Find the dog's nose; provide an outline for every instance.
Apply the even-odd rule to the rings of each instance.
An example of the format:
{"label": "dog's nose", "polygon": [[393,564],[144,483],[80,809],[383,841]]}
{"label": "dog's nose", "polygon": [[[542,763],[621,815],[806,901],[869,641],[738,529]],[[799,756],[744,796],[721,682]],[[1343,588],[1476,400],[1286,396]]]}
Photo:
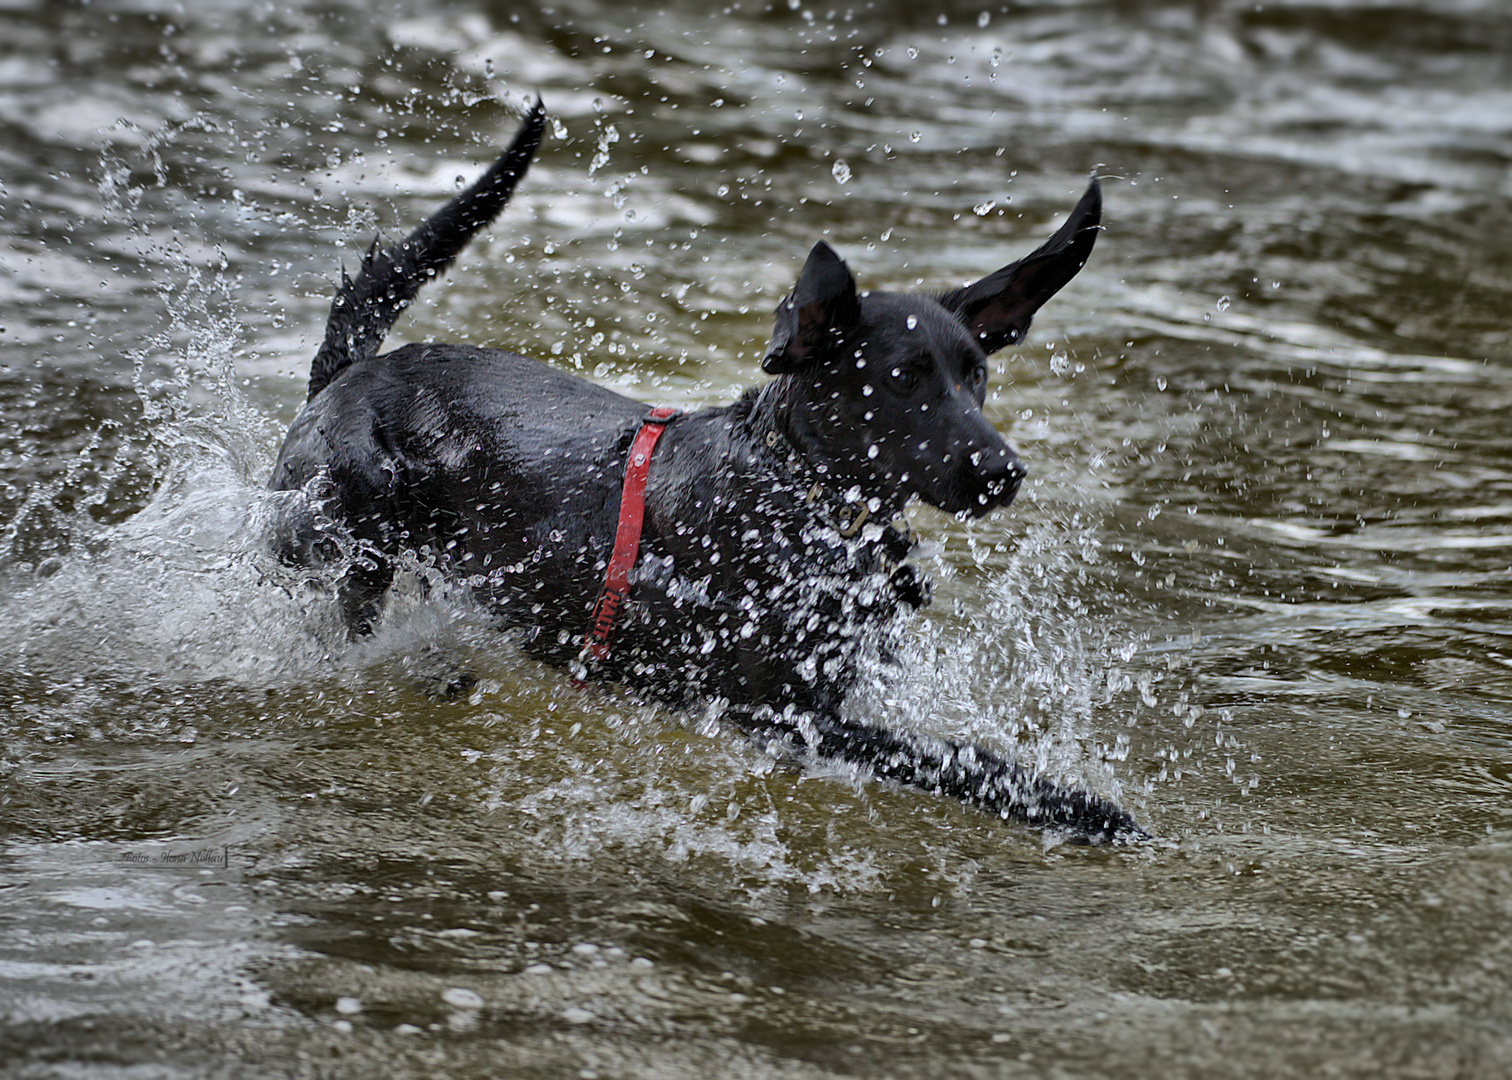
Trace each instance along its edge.
{"label": "dog's nose", "polygon": [[1027,469],[1012,449],[1005,444],[985,462],[981,474],[985,496],[983,510],[1008,505],[1015,497],[1027,473]]}

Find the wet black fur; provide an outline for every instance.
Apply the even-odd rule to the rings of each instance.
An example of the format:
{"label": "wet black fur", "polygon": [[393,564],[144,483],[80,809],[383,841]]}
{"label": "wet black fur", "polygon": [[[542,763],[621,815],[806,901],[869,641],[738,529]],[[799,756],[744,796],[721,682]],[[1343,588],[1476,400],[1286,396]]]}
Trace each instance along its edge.
{"label": "wet black fur", "polygon": [[[671,422],[654,453],[641,549],[609,659],[585,674],[626,682],[672,704],[714,699],[727,703],[724,714],[761,741],[795,754],[849,762],[874,776],[937,791],[1006,816],[1096,841],[1145,835],[1126,813],[1102,798],[1056,785],[986,749],[847,721],[840,710],[864,656],[876,656],[904,617],[927,600],[927,586],[905,559],[913,541],[895,518],[913,496],[949,512],[982,515],[1011,501],[1024,474],[1017,456],[982,414],[988,352],[1021,340],[1035,311],[1085,264],[1100,225],[1100,194],[1095,178],[1065,225],[1041,248],[973,285],[938,296],[859,292],[844,262],[823,242],[813,248],[792,293],[781,303],[763,369],[776,378],[727,406],[700,410]],[[505,204],[539,146],[545,116],[538,102],[510,147],[486,175],[396,246],[370,251],[356,280],[343,280],[312,370],[308,401],[287,435],[269,486],[308,493],[310,508],[285,538],[286,558],[317,560],[321,530],[336,527],[359,552],[340,586],[344,614],[355,633],[367,632],[378,617],[400,552],[431,557],[547,662],[581,670],[581,643],[613,543],[628,446],[648,406],[514,353],[457,344],[411,345],[377,356],[382,337],[403,308]]]}

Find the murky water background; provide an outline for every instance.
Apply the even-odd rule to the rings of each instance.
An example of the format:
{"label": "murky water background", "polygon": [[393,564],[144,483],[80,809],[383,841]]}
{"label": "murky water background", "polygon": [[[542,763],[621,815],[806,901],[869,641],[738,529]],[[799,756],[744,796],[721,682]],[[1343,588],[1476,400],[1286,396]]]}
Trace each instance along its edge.
{"label": "murky water background", "polygon": [[[14,3],[0,9],[0,1060],[14,1076],[1490,1076],[1512,1068],[1512,14],[1500,0],[915,5],[490,3]],[[265,556],[263,482],[302,391],[339,263],[353,267],[374,231],[402,232],[486,164],[536,90],[560,122],[515,206],[390,337],[514,345],[647,400],[689,406],[725,401],[754,379],[771,312],[816,237],[829,237],[869,287],[951,287],[1018,256],[1049,234],[1094,168],[1106,179],[1107,228],[1092,262],[1000,364],[990,409],[1034,470],[1012,511],[967,527],[920,509],[937,601],[917,626],[906,681],[856,706],[889,722],[980,737],[1122,798],[1162,839],[1137,851],[1072,849],[921,794],[772,769],[728,732],[566,680],[519,657],[460,602],[416,602],[371,643],[348,645],[325,598]],[[428,692],[460,666],[483,676],[469,701]]]}

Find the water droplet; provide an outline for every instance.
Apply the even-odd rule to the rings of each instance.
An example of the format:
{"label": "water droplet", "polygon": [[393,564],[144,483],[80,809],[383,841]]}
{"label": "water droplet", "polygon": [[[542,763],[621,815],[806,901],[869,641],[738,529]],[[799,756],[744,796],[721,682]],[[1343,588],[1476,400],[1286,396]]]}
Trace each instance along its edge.
{"label": "water droplet", "polygon": [[989,25],[991,18],[990,12],[984,11],[979,14],[977,21],[978,28],[985,28]]}
{"label": "water droplet", "polygon": [[1157,378],[1156,383],[1158,390],[1163,391],[1167,388],[1167,379],[1163,376],[1161,376]]}
{"label": "water droplet", "polygon": [[443,1001],[454,1008],[467,1009],[482,1009],[484,1002],[480,995],[470,989],[457,987],[445,989],[441,996]]}
{"label": "water droplet", "polygon": [[1227,310],[1231,303],[1231,298],[1227,295],[1223,295],[1217,300],[1216,305],[1217,310],[1221,312]]}
{"label": "water droplet", "polygon": [[916,315],[911,314],[906,317],[905,324],[908,330],[912,330],[916,329],[918,325],[918,321]]}
{"label": "water droplet", "polygon": [[919,53],[919,49],[915,47],[910,46],[906,48],[906,53],[909,59],[914,59],[918,57]]}
{"label": "water droplet", "polygon": [[995,201],[990,200],[973,206],[973,211],[975,215],[980,217],[985,216],[995,208]]}
{"label": "water droplet", "polygon": [[843,185],[847,183],[851,178],[851,169],[845,161],[837,159],[832,168],[832,174],[837,182]]}
{"label": "water droplet", "polygon": [[922,136],[922,132],[917,130],[909,132],[909,140],[914,143],[919,142]]}

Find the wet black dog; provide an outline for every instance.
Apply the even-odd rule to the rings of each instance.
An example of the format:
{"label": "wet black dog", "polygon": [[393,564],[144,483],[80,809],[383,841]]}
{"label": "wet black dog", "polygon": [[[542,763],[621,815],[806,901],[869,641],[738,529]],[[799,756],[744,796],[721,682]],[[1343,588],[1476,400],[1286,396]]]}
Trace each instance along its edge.
{"label": "wet black dog", "polygon": [[[381,340],[401,310],[506,203],[537,149],[545,119],[539,102],[511,146],[486,175],[399,244],[369,253],[356,280],[343,280],[312,370],[308,401],[286,437],[270,487],[304,490],[318,509],[286,544],[290,559],[316,559],[321,530],[338,529],[355,555],[341,584],[341,603],[354,632],[366,632],[380,613],[400,553],[418,552],[519,632],[531,654],[591,677],[624,681],[670,703],[717,699],[727,720],[793,755],[842,760],[880,777],[941,792],[1001,814],[1096,841],[1145,835],[1121,809],[1086,792],[1057,786],[982,748],[855,723],[840,714],[863,657],[883,654],[902,617],[927,601],[927,584],[905,559],[913,543],[901,511],[912,496],[950,513],[979,516],[1012,501],[1025,471],[982,412],[989,353],[1021,340],[1035,311],[1079,271],[1100,229],[1100,193],[1095,179],[1063,227],[1040,249],[978,282],[939,297],[858,292],[849,270],[828,245],[816,244],[778,315],[762,369],[777,378],[733,403],[655,424],[661,442],[634,450],[645,470],[642,535],[630,552],[632,571],[619,590],[605,584],[622,512],[643,506],[626,486],[627,458],[648,414],[647,406],[511,352],[449,344],[411,345],[377,356]],[[584,634],[598,620],[597,645]]]}

